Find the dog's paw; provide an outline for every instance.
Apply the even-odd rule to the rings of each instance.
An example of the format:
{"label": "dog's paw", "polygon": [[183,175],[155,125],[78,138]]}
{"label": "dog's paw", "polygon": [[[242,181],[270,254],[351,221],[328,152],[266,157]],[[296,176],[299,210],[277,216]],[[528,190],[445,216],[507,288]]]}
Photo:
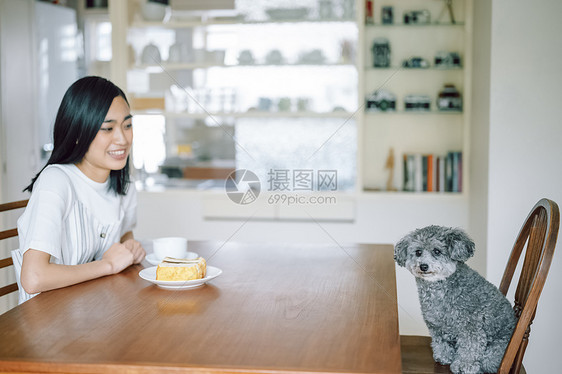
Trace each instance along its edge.
{"label": "dog's paw", "polygon": [[433,355],[433,357],[435,361],[443,365],[449,365],[453,362],[453,358],[452,355],[448,355],[437,353],[434,350]]}
{"label": "dog's paw", "polygon": [[481,374],[482,372],[480,364],[475,362],[464,362],[460,360],[456,360],[450,365],[450,369],[452,373],[457,374]]}
{"label": "dog's paw", "polygon": [[434,360],[439,363],[445,365],[449,365],[453,362],[455,355],[455,350],[448,342],[442,341],[438,344],[432,341],[432,346],[433,356]]}

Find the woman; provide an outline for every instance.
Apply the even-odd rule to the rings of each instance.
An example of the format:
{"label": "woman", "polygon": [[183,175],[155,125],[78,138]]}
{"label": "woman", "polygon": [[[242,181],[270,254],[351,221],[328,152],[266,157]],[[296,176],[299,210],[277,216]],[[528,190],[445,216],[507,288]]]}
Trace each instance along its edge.
{"label": "woman", "polygon": [[20,248],[13,253],[21,303],[41,292],[71,285],[110,274],[118,273],[132,264],[141,262],[146,253],[138,241],[134,240],[132,229],[136,223],[136,191],[129,181],[129,155],[133,139],[132,118],[127,100],[123,91],[106,79],[99,77],[85,77],[75,82],[65,93],[57,114],[54,126],[54,149],[46,165],[32,180],[26,190],[32,193],[27,208],[18,221]]}

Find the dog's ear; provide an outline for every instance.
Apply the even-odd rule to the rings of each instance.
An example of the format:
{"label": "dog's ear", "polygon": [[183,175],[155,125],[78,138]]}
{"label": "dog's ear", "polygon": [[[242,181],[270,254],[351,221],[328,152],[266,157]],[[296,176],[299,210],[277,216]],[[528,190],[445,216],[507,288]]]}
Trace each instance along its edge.
{"label": "dog's ear", "polygon": [[464,262],[474,255],[474,249],[475,245],[471,238],[462,230],[457,228],[451,228],[446,235],[447,244],[449,248],[450,254],[451,259],[461,262]]}
{"label": "dog's ear", "polygon": [[405,265],[406,260],[407,256],[407,250],[410,243],[411,235],[407,235],[398,241],[395,246],[394,255],[394,259],[398,265],[404,267]]}

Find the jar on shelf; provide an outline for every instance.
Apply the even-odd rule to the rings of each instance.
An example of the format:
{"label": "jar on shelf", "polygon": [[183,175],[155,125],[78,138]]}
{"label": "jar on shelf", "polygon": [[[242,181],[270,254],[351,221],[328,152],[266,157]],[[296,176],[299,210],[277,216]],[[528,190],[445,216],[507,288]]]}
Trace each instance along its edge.
{"label": "jar on shelf", "polygon": [[384,38],[374,38],[373,43],[372,48],[371,48],[373,56],[373,66],[379,68],[390,67],[390,44],[388,39]]}
{"label": "jar on shelf", "polygon": [[453,84],[446,84],[443,89],[443,90],[439,92],[437,102],[437,106],[440,111],[462,111],[462,98],[460,93]]}
{"label": "jar on shelf", "polygon": [[382,24],[394,24],[393,7],[391,6],[384,6],[382,7],[381,20]]}

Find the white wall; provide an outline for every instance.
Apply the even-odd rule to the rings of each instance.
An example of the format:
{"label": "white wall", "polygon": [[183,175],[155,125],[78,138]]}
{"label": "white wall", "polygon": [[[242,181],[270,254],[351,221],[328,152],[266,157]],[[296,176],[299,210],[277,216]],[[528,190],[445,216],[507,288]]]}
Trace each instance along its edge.
{"label": "white wall", "polygon": [[[539,2],[528,0],[494,0],[492,4],[489,137],[487,274],[490,280],[498,285],[514,240],[524,219],[536,201],[543,197],[548,197],[562,204],[562,63],[562,21],[562,2],[558,0],[544,0]],[[562,320],[560,316],[562,287],[562,248],[560,238],[546,285],[540,300],[524,362],[528,372],[539,373],[550,373],[559,372],[560,337],[562,333]]]}
{"label": "white wall", "polygon": [[470,189],[469,231],[476,245],[475,263],[481,271],[481,275],[485,276],[486,258],[487,227],[488,223],[487,215],[488,207],[488,174],[490,111],[490,74],[491,52],[491,1],[475,1],[473,4],[474,8],[472,73],[473,71],[472,94],[472,121],[470,129],[470,168],[469,173]]}

